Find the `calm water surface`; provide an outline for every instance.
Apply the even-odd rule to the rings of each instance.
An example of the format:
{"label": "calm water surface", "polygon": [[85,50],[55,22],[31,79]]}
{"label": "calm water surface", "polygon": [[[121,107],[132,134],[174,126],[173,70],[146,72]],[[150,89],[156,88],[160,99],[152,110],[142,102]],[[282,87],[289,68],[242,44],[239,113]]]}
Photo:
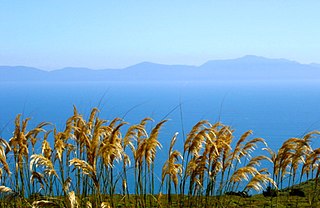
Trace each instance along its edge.
{"label": "calm water surface", "polygon": [[[152,117],[157,123],[163,119],[170,119],[164,126],[161,131],[159,139],[163,146],[162,150],[157,152],[157,159],[161,165],[156,169],[160,176],[162,165],[167,156],[168,145],[175,132],[179,132],[176,148],[182,150],[183,135],[188,133],[194,124],[201,120],[206,119],[213,123],[219,121],[231,126],[235,131],[235,136],[238,137],[249,129],[253,130],[252,138],[257,137],[263,137],[272,149],[278,149],[283,141],[291,137],[299,137],[311,130],[320,130],[320,82],[227,82],[203,83],[100,83],[0,83],[0,136],[8,140],[14,129],[14,119],[17,114],[22,113],[24,118],[32,117],[29,126],[33,127],[44,120],[53,123],[59,130],[63,130],[66,119],[73,114],[73,105],[77,106],[79,111],[86,119],[93,107],[100,107],[100,118],[111,120],[116,117],[122,117],[131,124],[139,123],[144,117]],[[319,139],[314,139],[313,148],[320,147]],[[148,130],[152,128],[155,124],[149,123]]]}
{"label": "calm water surface", "polygon": [[234,128],[236,135],[241,134],[247,130],[252,129],[255,137],[262,137],[266,139],[271,147],[277,147],[285,138],[300,136],[309,131],[320,128],[320,82],[229,82],[207,83],[97,83],[0,83],[0,136],[9,138],[13,128],[14,117],[19,113],[23,113],[23,117],[31,117],[31,126],[43,121],[49,121],[56,125],[58,129],[63,129],[65,120],[72,115],[74,104],[85,117],[89,115],[91,108],[99,106],[100,112],[100,117],[109,120],[118,117],[122,117],[131,124],[137,123],[145,117],[151,117],[157,122],[164,118],[171,119],[164,127],[160,136],[163,141],[169,140],[175,132],[180,132],[181,138],[184,130],[186,134],[195,123],[202,119],[206,119],[212,122],[220,121]]}

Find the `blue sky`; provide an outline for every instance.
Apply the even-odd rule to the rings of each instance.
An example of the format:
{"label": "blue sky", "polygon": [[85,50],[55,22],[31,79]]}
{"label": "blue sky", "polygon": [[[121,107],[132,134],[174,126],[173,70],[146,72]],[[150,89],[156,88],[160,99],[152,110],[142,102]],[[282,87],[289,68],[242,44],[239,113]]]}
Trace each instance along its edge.
{"label": "blue sky", "polygon": [[107,68],[119,68],[146,61],[168,64],[185,64],[198,65],[210,59],[223,59],[234,58],[250,54],[275,58],[286,58],[304,63],[316,62],[320,63],[320,1],[316,0],[222,0],[210,1],[202,0],[198,1],[178,0],[133,0],[129,1],[119,0],[110,1],[106,0],[97,1],[71,0],[38,1],[0,0],[0,65],[22,65],[38,67],[44,69],[56,69],[68,66],[85,67],[98,69]]}

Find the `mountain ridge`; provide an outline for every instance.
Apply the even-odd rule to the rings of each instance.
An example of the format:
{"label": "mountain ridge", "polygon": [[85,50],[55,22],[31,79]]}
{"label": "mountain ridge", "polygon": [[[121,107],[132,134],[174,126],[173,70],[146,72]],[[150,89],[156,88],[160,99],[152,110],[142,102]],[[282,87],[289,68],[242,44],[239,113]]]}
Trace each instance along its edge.
{"label": "mountain ridge", "polygon": [[67,67],[51,71],[42,70],[34,67],[16,66],[0,66],[0,81],[4,82],[7,81],[187,81],[242,80],[283,80],[320,79],[320,64],[302,64],[298,62],[286,59],[273,59],[260,56],[251,55],[247,55],[239,58],[219,60],[210,60],[198,66],[177,64],[170,65],[168,64],[161,64],[149,62],[143,62],[130,66],[119,69],[102,69],[96,70],[84,67]]}

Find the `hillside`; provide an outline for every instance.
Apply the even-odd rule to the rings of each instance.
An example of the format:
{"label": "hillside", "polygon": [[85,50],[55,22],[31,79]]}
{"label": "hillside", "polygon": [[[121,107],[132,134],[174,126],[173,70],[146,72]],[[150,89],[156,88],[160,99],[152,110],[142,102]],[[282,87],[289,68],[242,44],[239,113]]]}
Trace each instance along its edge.
{"label": "hillside", "polygon": [[179,65],[169,65],[146,62],[141,63],[121,69],[108,69],[94,70],[86,68],[74,68],[70,67],[52,71],[46,71],[34,68],[22,66],[0,66],[0,81],[4,82],[9,81],[203,81],[226,80],[308,80],[320,78],[320,64],[301,64],[297,62],[284,59],[272,59],[249,55],[237,59],[219,60],[211,60],[199,66]]}

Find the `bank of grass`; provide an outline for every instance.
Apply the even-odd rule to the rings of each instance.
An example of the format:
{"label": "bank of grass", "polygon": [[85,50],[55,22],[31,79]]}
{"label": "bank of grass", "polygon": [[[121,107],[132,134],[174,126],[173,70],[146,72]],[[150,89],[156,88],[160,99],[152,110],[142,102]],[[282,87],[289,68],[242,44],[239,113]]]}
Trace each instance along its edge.
{"label": "bank of grass", "polygon": [[[223,207],[238,208],[245,207],[260,208],[264,207],[267,208],[276,207],[280,208],[297,207],[307,208],[314,207],[320,207],[319,195],[314,192],[314,180],[310,180],[296,186],[305,193],[306,197],[294,196],[290,196],[288,188],[280,191],[278,197],[265,197],[261,194],[257,194],[250,197],[232,196],[227,195],[206,197],[207,196],[196,197],[192,196],[192,197],[177,195],[172,195],[170,204],[167,199],[167,195],[147,195],[147,204],[136,204],[136,200],[139,200],[139,196],[134,195],[126,196],[115,194],[113,197],[114,207],[162,207],[166,208],[171,207]],[[71,206],[70,199],[62,196],[49,197],[37,195],[33,195],[26,199],[16,195],[15,196],[5,195],[0,201],[0,206],[5,207],[67,207]],[[80,197],[76,197],[77,202],[72,207],[111,207],[111,199],[109,195],[105,195],[101,196],[103,202],[100,204],[95,204],[97,196],[92,194],[92,196]],[[312,199],[316,194],[316,200]]]}
{"label": "bank of grass", "polygon": [[[320,154],[320,148],[311,147],[311,140],[320,133],[314,130],[300,138],[288,138],[277,151],[271,150],[263,138],[251,138],[252,130],[247,131],[237,138],[232,128],[219,122],[214,123],[204,120],[197,122],[185,138],[180,138],[184,143],[181,152],[176,149],[175,144],[179,137],[177,133],[170,138],[165,138],[165,142],[171,140],[165,164],[155,164],[157,153],[162,147],[159,137],[160,131],[168,120],[159,121],[148,133],[146,125],[154,120],[145,117],[140,123],[131,125],[119,118],[109,121],[99,118],[99,109],[93,108],[90,115],[86,120],[74,107],[74,114],[67,119],[65,127],[61,132],[51,124],[43,122],[30,129],[28,127],[29,118],[23,120],[19,114],[15,121],[15,129],[11,138],[0,138],[0,180],[1,207],[164,207],[317,207],[319,203],[319,189],[318,185]],[[275,190],[282,190],[277,197],[267,197],[256,195],[247,198],[226,194],[233,193],[262,192],[268,186]],[[287,193],[297,187],[305,192],[306,197],[291,196]],[[265,150],[265,154],[255,155],[256,148]],[[162,167],[162,173],[159,177],[154,171]]]}

